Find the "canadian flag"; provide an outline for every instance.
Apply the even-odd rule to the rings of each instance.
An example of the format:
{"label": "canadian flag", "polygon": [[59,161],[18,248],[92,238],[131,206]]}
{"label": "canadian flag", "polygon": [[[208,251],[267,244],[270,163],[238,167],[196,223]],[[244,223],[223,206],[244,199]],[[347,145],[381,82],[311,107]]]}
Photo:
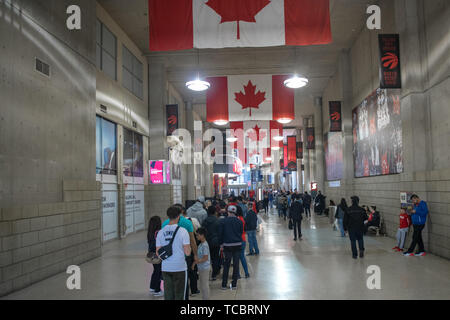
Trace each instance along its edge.
{"label": "canadian flag", "polygon": [[284,87],[284,81],[290,76],[284,75],[235,75],[235,76],[211,77],[206,80],[212,85],[207,92],[207,122],[226,121],[268,120],[291,119],[295,119],[294,96],[294,90]]}
{"label": "canadian flag", "polygon": [[332,42],[329,9],[329,0],[168,0],[149,0],[150,51],[184,50],[194,48],[254,47],[289,45],[308,45],[327,44]]}

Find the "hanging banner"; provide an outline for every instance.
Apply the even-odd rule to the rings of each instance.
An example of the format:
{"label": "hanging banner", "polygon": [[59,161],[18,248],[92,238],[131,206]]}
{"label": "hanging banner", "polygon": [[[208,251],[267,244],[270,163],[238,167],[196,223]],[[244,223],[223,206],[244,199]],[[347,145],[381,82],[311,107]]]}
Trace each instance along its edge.
{"label": "hanging banner", "polygon": [[306,128],[307,144],[306,149],[315,149],[315,136],[314,127],[310,127],[312,128]]}
{"label": "hanging banner", "polygon": [[338,132],[342,131],[342,119],[341,106],[341,102],[339,101],[330,101],[329,104],[330,125],[330,132]]}
{"label": "hanging banner", "polygon": [[288,148],[286,143],[283,147],[283,158],[284,170],[287,171],[288,169]]}
{"label": "hanging banner", "polygon": [[303,159],[303,142],[297,142],[297,159]]}
{"label": "hanging banner", "polygon": [[297,149],[296,136],[288,136],[287,139],[287,150],[288,166],[288,170],[291,171],[296,171],[297,169]]}
{"label": "hanging banner", "polygon": [[178,129],[179,124],[178,117],[178,105],[167,105],[166,108],[167,129],[167,136],[171,136],[176,129]]}
{"label": "hanging banner", "polygon": [[380,67],[379,71],[380,75],[380,89],[397,88],[401,88],[401,79],[400,60],[399,34],[379,34],[379,43],[380,63]]}

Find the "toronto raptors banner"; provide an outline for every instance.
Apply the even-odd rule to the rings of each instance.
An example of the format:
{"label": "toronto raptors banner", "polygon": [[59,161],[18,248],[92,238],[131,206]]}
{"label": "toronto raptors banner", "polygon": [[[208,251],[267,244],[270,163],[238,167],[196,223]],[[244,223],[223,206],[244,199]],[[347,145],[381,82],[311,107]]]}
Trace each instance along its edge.
{"label": "toronto raptors banner", "polygon": [[233,76],[213,77],[205,79],[211,84],[211,88],[206,92],[207,104],[207,122],[226,121],[270,120],[291,119],[295,119],[294,96],[294,90],[288,88],[284,86],[284,81],[290,76],[286,75],[237,75]]}
{"label": "toronto raptors banner", "polygon": [[340,132],[342,129],[342,121],[341,106],[341,102],[339,101],[330,101],[329,104],[330,124],[330,132]]}
{"label": "toronto raptors banner", "polygon": [[296,171],[297,169],[297,150],[296,145],[297,147],[296,140],[296,136],[288,136],[287,139],[287,150],[288,170],[291,171]]}
{"label": "toronto raptors banner", "polygon": [[148,5],[149,11],[150,51],[158,51],[181,50],[196,48],[255,47],[280,46],[285,45],[310,45],[327,44],[332,42],[329,8],[329,0],[194,0],[149,0]]}
{"label": "toronto raptors banner", "polygon": [[303,159],[303,142],[297,142],[297,159]]}
{"label": "toronto raptors banner", "polygon": [[315,149],[315,136],[314,127],[309,127],[311,128],[306,128],[307,144],[306,149]]}
{"label": "toronto raptors banner", "polygon": [[167,129],[167,136],[171,136],[176,129],[177,131],[179,122],[178,119],[178,105],[167,105],[166,108]]}
{"label": "toronto raptors banner", "polygon": [[283,147],[283,160],[284,170],[287,171],[288,169],[288,151],[287,144],[284,144]]}
{"label": "toronto raptors banner", "polygon": [[397,88],[401,88],[400,56],[399,35],[397,34],[379,34],[380,70],[380,89]]}

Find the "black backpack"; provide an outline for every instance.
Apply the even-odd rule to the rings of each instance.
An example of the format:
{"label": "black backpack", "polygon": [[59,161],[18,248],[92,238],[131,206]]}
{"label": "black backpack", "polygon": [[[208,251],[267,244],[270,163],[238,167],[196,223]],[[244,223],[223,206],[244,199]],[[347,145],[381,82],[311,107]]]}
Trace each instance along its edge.
{"label": "black backpack", "polygon": [[162,260],[165,260],[172,256],[173,253],[172,246],[174,240],[177,232],[179,230],[180,226],[177,226],[177,227],[168,245],[161,247],[158,251],[159,258]]}

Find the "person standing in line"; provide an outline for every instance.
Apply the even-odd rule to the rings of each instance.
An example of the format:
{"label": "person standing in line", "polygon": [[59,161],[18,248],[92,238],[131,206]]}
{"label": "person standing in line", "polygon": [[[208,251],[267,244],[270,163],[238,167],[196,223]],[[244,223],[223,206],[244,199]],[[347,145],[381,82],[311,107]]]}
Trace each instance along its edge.
{"label": "person standing in line", "polygon": [[244,217],[246,216],[247,212],[247,207],[244,202],[242,197],[240,195],[237,199],[237,203],[238,205],[241,209]]}
{"label": "person standing in line", "polygon": [[353,196],[351,198],[352,202],[352,206],[348,208],[348,209],[344,216],[344,229],[348,232],[351,243],[352,255],[353,259],[357,259],[358,253],[356,246],[356,241],[358,241],[359,253],[360,258],[364,258],[364,250],[365,252],[363,237],[365,226],[368,218],[366,213],[364,209],[359,206],[359,197]]}
{"label": "person standing in line", "polygon": [[294,232],[294,241],[297,241],[297,239],[302,240],[301,223],[302,219],[302,215],[304,211],[300,196],[293,195],[292,198],[292,204],[290,208],[290,218],[292,219]]}
{"label": "person standing in line", "polygon": [[197,198],[197,200],[192,206],[187,209],[187,216],[191,218],[195,218],[199,221],[200,226],[207,217],[207,213],[204,206],[205,201],[205,197],[201,196]]}
{"label": "person standing in line", "polygon": [[206,240],[207,230],[202,227],[197,230],[196,235],[200,243],[198,247],[198,255],[197,253],[198,259],[193,263],[197,266],[199,274],[199,279],[202,296],[202,300],[209,300],[209,275],[211,263],[210,258],[210,253],[208,244]]}
{"label": "person standing in line", "polygon": [[252,209],[252,205],[249,201],[248,206],[248,208],[247,215],[245,219],[245,231],[247,232],[249,247],[249,253],[246,255],[250,256],[255,255],[259,255],[259,250],[256,235],[256,231],[258,224],[258,219],[257,215]]}
{"label": "person standing in line", "polygon": [[310,195],[309,195],[307,191],[306,190],[303,198],[304,200],[304,205],[305,215],[307,219],[311,216],[311,205],[312,199]]}
{"label": "person standing in line", "polygon": [[[403,254],[406,256],[423,256],[427,253],[425,253],[424,245],[422,237],[422,232],[425,226],[425,225],[429,211],[428,210],[427,203],[419,198],[419,196],[414,193],[411,197],[412,202],[413,200],[414,207],[412,211],[411,217],[413,228],[413,237],[412,242],[408,250]],[[413,252],[417,244],[419,246],[418,251],[414,254]]]}
{"label": "person standing in line", "polygon": [[239,260],[242,247],[242,234],[244,230],[243,224],[236,216],[237,210],[236,206],[229,206],[227,209],[228,213],[227,217],[220,220],[220,234],[219,241],[224,253],[222,287],[222,291],[227,289],[229,270],[232,259],[233,261],[232,289],[237,290],[237,283],[239,276]]}
{"label": "person standing in line", "polygon": [[164,282],[164,294],[165,300],[184,300],[187,283],[187,266],[185,256],[189,256],[191,252],[190,240],[189,235],[185,228],[180,227],[179,223],[181,212],[180,207],[172,206],[167,209],[167,215],[169,218],[169,223],[161,229],[157,236],[156,243],[156,252],[159,257],[159,249],[169,244],[173,238],[172,249],[172,255],[166,259],[162,261],[162,270]]}
{"label": "person standing in line", "polygon": [[342,198],[340,203],[337,207],[335,218],[337,219],[340,232],[341,232],[341,237],[345,237],[344,220],[345,213],[347,212],[348,208],[347,202],[346,202],[345,198]]}
{"label": "person standing in line", "polygon": [[210,259],[212,267],[211,281],[215,281],[217,276],[220,271],[220,255],[219,232],[220,227],[219,224],[219,219],[216,215],[216,208],[212,206],[208,208],[208,218],[204,221],[203,226],[206,230],[206,239],[208,243],[210,250]]}
{"label": "person standing in line", "polygon": [[397,245],[393,248],[392,249],[398,252],[403,252],[403,250],[406,238],[409,228],[411,224],[411,220],[405,208],[401,208],[401,212],[399,216],[400,221],[396,236],[397,240]]}
{"label": "person standing in line", "polygon": [[245,255],[246,245],[246,240],[245,221],[242,215],[242,211],[237,210],[236,217],[241,221],[243,225],[242,240],[242,246],[240,256],[240,260],[242,264],[245,274],[245,278],[249,278],[250,276],[248,271],[248,267]]}
{"label": "person standing in line", "polygon": [[[152,216],[149,222],[147,237],[148,243],[148,252],[156,253],[156,240],[158,232],[161,230],[161,218],[158,216]],[[159,297],[165,295],[161,290],[161,284],[162,276],[161,263],[157,264],[153,264],[153,270],[150,283],[150,291],[154,296]]]}

